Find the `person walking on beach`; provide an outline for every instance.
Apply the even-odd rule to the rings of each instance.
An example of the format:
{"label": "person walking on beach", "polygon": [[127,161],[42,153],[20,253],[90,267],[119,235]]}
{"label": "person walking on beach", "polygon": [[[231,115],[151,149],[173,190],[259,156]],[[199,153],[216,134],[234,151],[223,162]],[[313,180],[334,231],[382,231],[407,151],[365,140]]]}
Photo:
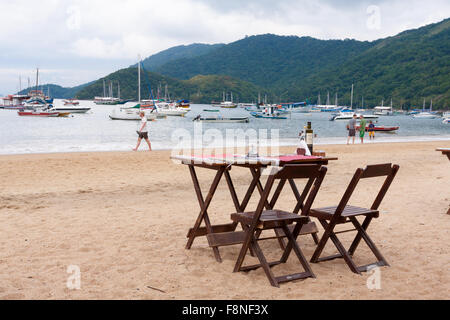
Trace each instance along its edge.
{"label": "person walking on beach", "polygon": [[370,119],[368,127],[369,137],[370,141],[371,140],[375,138],[374,132],[375,134],[375,129],[374,131],[375,126],[371,120]]}
{"label": "person walking on beach", "polygon": [[347,125],[348,135],[347,143],[348,145],[351,137],[353,138],[353,145],[355,142],[355,136],[356,116],[357,118],[356,114],[354,114],[352,119],[350,119]]}
{"label": "person walking on beach", "polygon": [[140,145],[142,139],[145,139],[146,143],[147,142],[149,149],[149,151],[152,151],[151,144],[148,137],[147,120],[146,116],[144,111],[141,111],[140,114],[141,121],[140,122],[140,130],[138,131],[137,132],[139,136],[138,139],[137,143],[136,148],[133,149],[133,151],[137,151]]}
{"label": "person walking on beach", "polygon": [[359,133],[362,145],[364,142],[364,138],[366,126],[366,120],[365,120],[363,115],[360,115],[360,122]]}

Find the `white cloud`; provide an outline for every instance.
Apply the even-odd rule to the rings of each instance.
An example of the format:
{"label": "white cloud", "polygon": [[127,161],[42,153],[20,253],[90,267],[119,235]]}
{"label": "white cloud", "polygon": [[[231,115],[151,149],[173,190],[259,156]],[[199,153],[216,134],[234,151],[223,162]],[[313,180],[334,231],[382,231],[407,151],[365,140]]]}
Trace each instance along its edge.
{"label": "white cloud", "polygon": [[[226,0],[157,0],[50,0],[32,1],[24,0],[0,1],[0,12],[5,13],[0,20],[0,68],[24,69],[38,66],[49,69],[70,70],[70,77],[64,78],[62,73],[55,73],[55,82],[61,81],[70,86],[68,78],[73,79],[73,84],[78,84],[86,78],[82,70],[90,70],[89,74],[95,76],[101,72],[108,73],[135,63],[138,53],[145,57],[176,45],[195,43],[228,43],[250,35],[268,33],[284,35],[310,36],[322,39],[333,39],[354,38],[361,40],[371,40],[394,35],[404,30],[439,21],[450,16],[450,2],[446,0],[423,1],[383,0],[277,0]],[[367,28],[369,16],[366,9],[372,4],[380,8],[380,24],[375,28]],[[0,72],[0,91],[13,90],[14,85],[8,85],[9,74]]]}

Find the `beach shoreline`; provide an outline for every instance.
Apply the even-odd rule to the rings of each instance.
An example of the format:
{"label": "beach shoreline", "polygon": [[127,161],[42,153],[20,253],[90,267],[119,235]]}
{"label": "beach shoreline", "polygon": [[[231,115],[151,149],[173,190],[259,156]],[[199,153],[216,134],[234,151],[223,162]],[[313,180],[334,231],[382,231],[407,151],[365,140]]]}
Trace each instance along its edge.
{"label": "beach shoreline", "polygon": [[[241,246],[221,247],[223,262],[217,264],[205,238],[196,239],[190,251],[185,249],[187,231],[193,224],[199,212],[198,203],[187,167],[173,162],[170,151],[117,151],[0,155],[1,190],[0,203],[0,253],[0,299],[449,299],[448,247],[450,224],[450,216],[446,215],[450,202],[450,161],[435,148],[449,146],[449,141],[341,145],[320,145],[320,150],[339,159],[327,164],[328,172],[313,207],[336,205],[356,168],[369,164],[390,162],[400,164],[400,170],[380,208],[381,217],[372,222],[368,232],[392,267],[381,267],[381,288],[369,290],[367,283],[370,274],[355,275],[341,259],[310,265],[318,278],[282,284],[280,289],[271,287],[262,269],[243,274],[231,272]],[[226,184],[221,181],[209,212],[213,224],[228,223],[234,208]],[[250,174],[242,168],[232,168],[231,173],[240,200],[251,179]],[[371,203],[376,193],[373,185],[363,183],[355,194],[354,205]],[[67,288],[71,267],[78,266],[81,274],[80,290]],[[355,254],[356,264],[371,263],[375,259],[364,244]],[[308,260],[316,245],[310,237],[300,237],[299,244]],[[278,275],[301,270],[296,260],[291,257],[287,264],[274,269]],[[213,173],[199,168],[198,174],[204,194],[212,181]],[[280,251],[276,242],[267,241],[263,248],[271,259]],[[292,193],[285,191],[278,202],[288,209],[294,204]],[[339,238],[348,246],[352,234],[344,233]],[[295,153],[296,146],[283,147],[281,153]],[[324,250],[328,254],[336,251],[329,243]],[[248,205],[253,208],[258,200],[256,194]]]}

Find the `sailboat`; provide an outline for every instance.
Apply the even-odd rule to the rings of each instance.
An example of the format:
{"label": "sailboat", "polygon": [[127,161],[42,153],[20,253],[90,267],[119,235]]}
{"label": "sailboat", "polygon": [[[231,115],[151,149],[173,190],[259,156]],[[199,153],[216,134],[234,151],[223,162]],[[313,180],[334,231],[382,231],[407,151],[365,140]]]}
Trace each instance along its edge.
{"label": "sailboat", "polygon": [[231,91],[230,97],[231,95],[231,100],[226,100],[226,96],[224,91],[223,96],[224,94],[223,101],[218,105],[222,108],[237,108],[237,104],[235,103],[233,103],[233,96]]}
{"label": "sailboat", "polygon": [[109,116],[111,120],[140,120],[140,112],[143,111],[148,121],[149,120],[154,120],[158,117],[158,113],[155,110],[155,108],[147,109],[141,108],[141,59],[139,59],[138,68],[138,104],[131,108],[125,108],[113,109]]}
{"label": "sailboat", "polygon": [[422,119],[433,119],[439,117],[434,113],[432,113],[432,101],[431,99],[430,108],[428,112],[425,111],[425,99],[424,99],[422,112],[413,115],[413,118]]}

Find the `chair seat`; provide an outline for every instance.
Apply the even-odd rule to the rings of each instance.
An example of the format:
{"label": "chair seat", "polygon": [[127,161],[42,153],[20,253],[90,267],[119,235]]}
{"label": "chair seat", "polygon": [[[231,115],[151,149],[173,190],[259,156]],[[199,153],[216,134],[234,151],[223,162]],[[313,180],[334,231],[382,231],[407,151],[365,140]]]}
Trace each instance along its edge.
{"label": "chair seat", "polygon": [[[377,218],[379,215],[379,211],[360,207],[347,205],[344,209],[341,215],[341,219],[337,222],[343,223],[348,220],[346,218],[362,215],[372,215],[372,217]],[[326,207],[313,209],[310,210],[310,215],[319,219],[330,220],[336,212],[337,206]]]}
{"label": "chair seat", "polygon": [[[303,216],[290,212],[279,210],[266,210],[262,212],[259,220],[260,222],[256,228],[272,228],[279,227],[284,224],[290,224],[296,221],[302,221],[307,224],[309,221],[308,217]],[[251,211],[253,212],[235,213],[231,214],[231,218],[234,222],[241,223],[248,225],[252,224],[253,217],[255,212]]]}

